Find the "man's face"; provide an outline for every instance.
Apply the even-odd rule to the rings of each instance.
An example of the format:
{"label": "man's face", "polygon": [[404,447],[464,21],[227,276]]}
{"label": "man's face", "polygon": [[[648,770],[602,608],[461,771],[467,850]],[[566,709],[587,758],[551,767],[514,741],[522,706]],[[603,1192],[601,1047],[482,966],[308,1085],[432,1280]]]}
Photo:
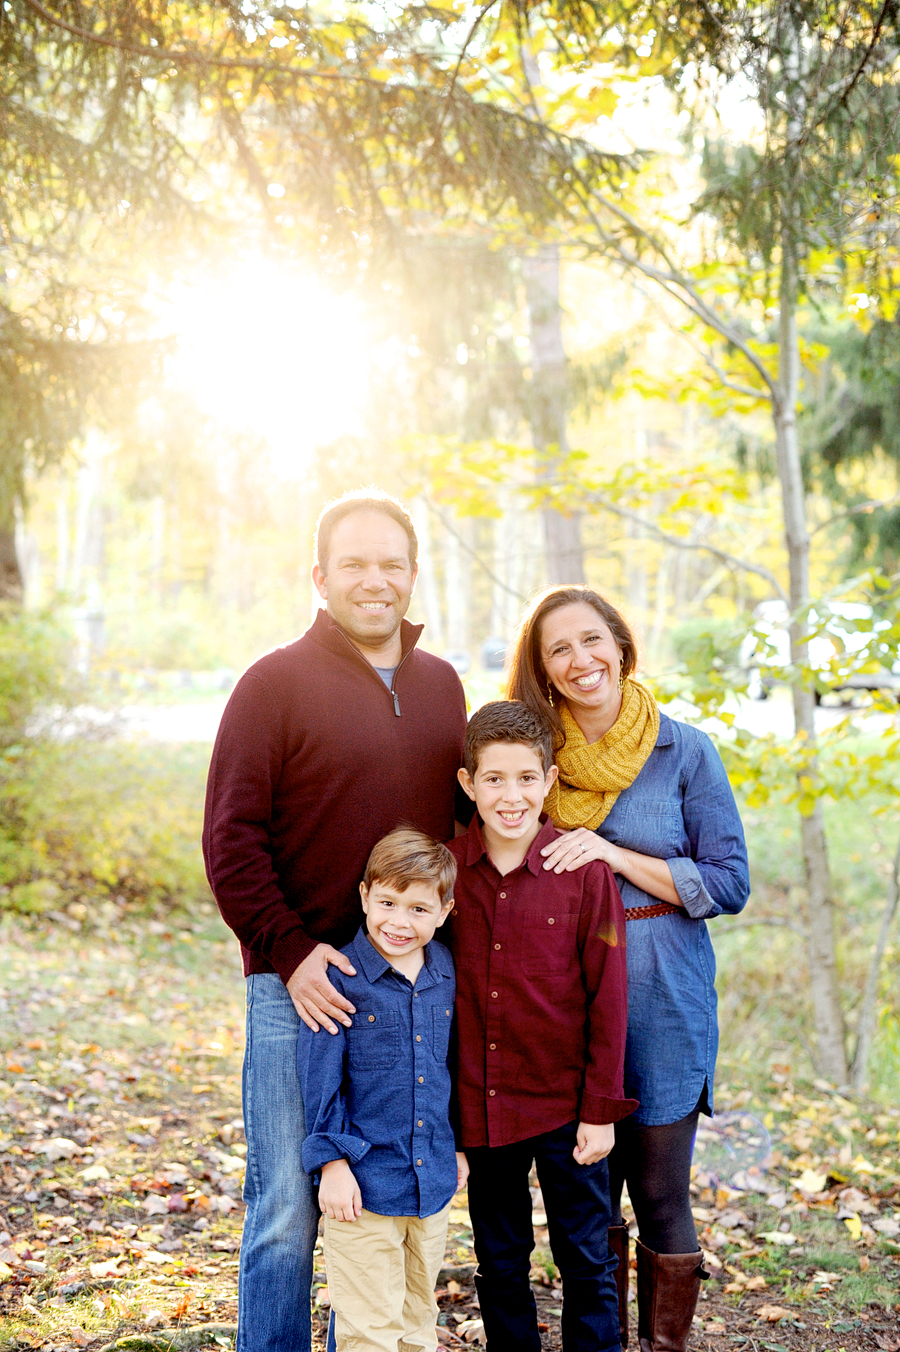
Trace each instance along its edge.
{"label": "man's face", "polygon": [[382,512],[364,509],[349,514],[337,524],[331,538],[324,569],[316,565],[312,573],[314,584],[326,603],[327,611],[357,646],[374,653],[391,644],[408,609],[417,574],[410,565],[409,542],[405,531],[397,522]]}

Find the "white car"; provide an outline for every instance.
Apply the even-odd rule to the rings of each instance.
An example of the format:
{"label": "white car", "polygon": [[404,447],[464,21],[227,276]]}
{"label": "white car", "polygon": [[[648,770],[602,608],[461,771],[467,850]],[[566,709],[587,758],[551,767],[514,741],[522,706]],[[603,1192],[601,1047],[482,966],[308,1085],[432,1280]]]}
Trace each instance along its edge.
{"label": "white car", "polygon": [[[826,677],[831,692],[888,690],[900,695],[900,657],[894,642],[890,666],[882,665],[875,671],[855,671],[852,657],[869,649],[875,636],[892,628],[888,620],[874,620],[872,607],[862,603],[836,602],[828,604],[827,611],[821,617],[813,608],[809,612],[809,625],[817,631],[808,644],[808,657],[810,668]],[[748,672],[748,696],[758,700],[767,699],[770,689],[778,680],[778,670],[790,667],[789,608],[781,599],[761,602],[754,610],[754,627],[743,637],[739,650],[739,665]],[[848,658],[845,665],[839,664],[842,654]]]}

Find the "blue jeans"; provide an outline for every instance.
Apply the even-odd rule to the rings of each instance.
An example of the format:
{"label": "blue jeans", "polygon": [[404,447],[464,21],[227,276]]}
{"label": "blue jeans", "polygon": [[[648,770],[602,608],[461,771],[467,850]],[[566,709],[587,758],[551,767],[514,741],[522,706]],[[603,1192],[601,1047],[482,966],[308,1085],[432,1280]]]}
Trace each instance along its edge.
{"label": "blue jeans", "polygon": [[237,1352],[311,1352],[310,1294],[318,1219],[315,1190],[302,1165],[301,1148],[305,1132],[304,1113],[296,1067],[296,1046],[300,1019],[280,978],[275,974],[255,974],[247,978],[246,1048],[243,1069],[243,1110],[248,1151],[244,1195],[247,1207],[240,1258]]}
{"label": "blue jeans", "polygon": [[562,1341],[565,1352],[619,1352],[620,1345],[614,1257],[608,1251],[607,1230],[611,1216],[607,1160],[580,1166],[571,1155],[576,1143],[577,1122],[561,1128],[508,1146],[468,1149],[468,1199],[477,1264],[475,1279],[489,1352],[541,1352],[534,1297],[529,1282],[530,1256],[534,1246],[531,1197],[527,1180],[531,1166],[535,1162],[547,1216],[551,1249],[563,1283]]}

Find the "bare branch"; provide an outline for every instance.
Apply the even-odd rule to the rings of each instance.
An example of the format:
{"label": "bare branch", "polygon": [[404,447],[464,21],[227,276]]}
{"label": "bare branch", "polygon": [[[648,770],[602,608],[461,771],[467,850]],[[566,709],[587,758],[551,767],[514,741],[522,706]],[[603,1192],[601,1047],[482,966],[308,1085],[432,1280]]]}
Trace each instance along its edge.
{"label": "bare branch", "polygon": [[600,507],[624,519],[632,521],[663,542],[680,549],[706,552],[731,566],[764,578],[774,590],[779,598],[789,603],[788,595],[773,573],[760,565],[749,562],[711,545],[701,542],[693,542],[665,531],[653,522],[646,519],[639,513],[614,502],[600,490],[589,490],[584,496],[587,502]]}
{"label": "bare branch", "polygon": [[730,919],[727,927],[727,931],[739,928],[747,928],[759,926],[775,927],[787,929],[801,937],[806,937],[803,927],[789,920],[773,917],[762,917],[760,918],[752,918]]}
{"label": "bare branch", "polygon": [[[582,205],[607,251],[611,249],[624,267],[638,272],[660,285],[666,292],[739,351],[757,372],[769,392],[768,396],[760,392],[754,392],[756,398],[770,398],[776,406],[780,400],[779,386],[765,365],[739,333],[705,302],[693,283],[670,258],[664,244],[653,236],[625,210],[579,179],[587,198],[592,198],[622,221],[634,235],[644,240],[665,263],[665,269],[654,266],[626,248],[622,242],[603,226],[588,200],[582,199]],[[594,249],[589,243],[585,246],[593,253]],[[586,241],[578,241],[584,248]]]}
{"label": "bare branch", "polygon": [[496,574],[492,570],[485,562],[480,555],[449,522],[445,515],[427,496],[422,494],[428,508],[440,521],[448,533],[454,537],[466,553],[472,557],[490,580],[521,602],[527,605],[528,598],[510,586]]}
{"label": "bare branch", "polygon": [[869,500],[853,506],[834,514],[825,521],[814,527],[810,532],[811,536],[832,526],[837,522],[853,516],[869,514],[877,510],[895,505],[900,503],[900,494],[896,494],[890,498],[877,500]]}

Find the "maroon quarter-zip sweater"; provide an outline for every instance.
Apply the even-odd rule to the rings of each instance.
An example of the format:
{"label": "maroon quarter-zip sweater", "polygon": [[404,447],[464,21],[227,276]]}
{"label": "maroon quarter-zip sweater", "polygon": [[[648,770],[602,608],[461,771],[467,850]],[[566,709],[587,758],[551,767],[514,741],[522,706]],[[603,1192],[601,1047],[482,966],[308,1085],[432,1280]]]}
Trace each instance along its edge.
{"label": "maroon quarter-zip sweater", "polygon": [[442,841],[453,837],[455,792],[466,726],[465,700],[460,680],[449,663],[415,648],[423,627],[401,622],[402,657],[390,690],[324,609],[301,639],[266,654],[243,673],[226,707],[214,748],[209,773],[203,843],[208,878],[223,917],[241,941],[245,974],[276,971],[285,982],[318,941],[340,947],[354,936],[362,918],[358,886],[370,851],[379,839],[399,825],[409,824]]}

